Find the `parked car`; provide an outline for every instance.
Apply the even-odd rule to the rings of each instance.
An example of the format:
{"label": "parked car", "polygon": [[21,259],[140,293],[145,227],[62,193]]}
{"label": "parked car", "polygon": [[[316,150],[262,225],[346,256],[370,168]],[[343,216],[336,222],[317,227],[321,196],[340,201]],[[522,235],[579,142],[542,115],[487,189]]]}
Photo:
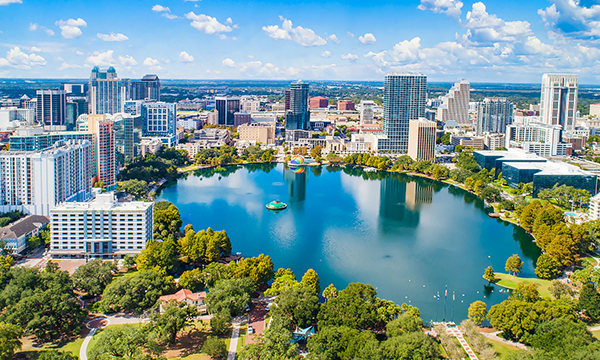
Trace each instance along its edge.
{"label": "parked car", "polygon": [[252,326],[248,326],[248,334],[254,334],[254,330]]}

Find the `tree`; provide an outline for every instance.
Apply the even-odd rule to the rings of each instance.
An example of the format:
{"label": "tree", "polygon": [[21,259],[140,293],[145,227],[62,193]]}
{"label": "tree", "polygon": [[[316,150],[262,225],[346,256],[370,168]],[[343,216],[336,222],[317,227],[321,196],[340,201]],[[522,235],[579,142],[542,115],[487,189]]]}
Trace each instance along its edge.
{"label": "tree", "polygon": [[570,286],[559,280],[553,280],[550,285],[549,288],[550,293],[551,293],[554,298],[559,299],[563,297],[566,297],[571,298],[573,295],[573,291]]}
{"label": "tree", "polygon": [[41,238],[38,236],[34,235],[27,239],[27,242],[28,246],[30,249],[34,249],[40,246],[42,242]]}
{"label": "tree", "polygon": [[266,256],[261,253],[258,257],[246,258],[240,259],[237,263],[231,262],[229,265],[232,277],[237,278],[250,277],[258,284],[266,283],[272,279],[274,274],[274,265],[270,256]]}
{"label": "tree", "polygon": [[0,360],[9,360],[13,359],[14,353],[21,348],[22,344],[20,340],[21,336],[23,335],[23,331],[18,326],[10,324],[4,323],[0,323]]}
{"label": "tree", "polygon": [[103,262],[102,259],[95,259],[77,268],[73,275],[73,285],[80,291],[94,297],[100,295],[118,272],[116,265],[110,261]]}
{"label": "tree", "polygon": [[264,336],[258,336],[255,343],[246,345],[239,353],[239,358],[247,360],[295,360],[300,358],[297,353],[297,344],[291,341],[293,336],[290,330],[283,323],[281,318],[272,321],[268,329],[264,332]]}
{"label": "tree", "polygon": [[202,275],[205,286],[209,288],[213,287],[219,280],[224,279],[231,279],[231,270],[229,266],[225,264],[217,263],[212,263],[204,267],[204,270],[202,271]]}
{"label": "tree", "polygon": [[72,352],[67,351],[49,350],[51,351],[41,351],[38,356],[37,360],[78,360],[79,358],[80,357],[74,355]]}
{"label": "tree", "polygon": [[493,270],[492,266],[488,266],[485,271],[483,277],[484,279],[488,281],[489,284],[496,281],[497,280],[495,276],[494,270]]}
{"label": "tree", "polygon": [[168,201],[160,201],[156,203],[155,202],[154,225],[155,238],[165,238],[170,234],[174,234],[178,232],[182,224],[179,211],[177,207]]}
{"label": "tree", "polygon": [[165,241],[156,240],[148,242],[146,246],[138,256],[136,262],[138,270],[152,270],[166,274],[174,274],[178,268],[179,262],[179,257],[176,243],[171,234]]}
{"label": "tree", "polygon": [[228,310],[231,316],[235,316],[241,313],[244,309],[250,303],[252,294],[256,291],[256,283],[253,279],[247,278],[236,278],[234,279],[224,279],[217,282],[209,291],[205,300],[211,313],[217,313],[223,310]]}
{"label": "tree", "polygon": [[583,285],[580,291],[578,307],[582,312],[592,320],[596,320],[600,319],[600,295],[595,288],[593,284],[588,283]]}
{"label": "tree", "polygon": [[382,343],[382,351],[384,359],[397,360],[420,359],[424,360],[429,359],[439,359],[441,354],[440,355],[439,345],[429,336],[422,332],[412,332],[399,336],[390,338]]}
{"label": "tree", "polygon": [[[595,340],[583,322],[577,320],[576,322],[564,319],[554,319],[538,325],[535,330],[535,334],[531,337],[531,344],[536,351],[536,358],[553,359],[572,359],[574,354],[584,349]],[[585,357],[579,359],[587,358],[591,359],[596,357],[588,356],[592,354],[588,352]]]}
{"label": "tree", "polygon": [[347,288],[339,292],[337,297],[331,299],[326,303],[322,305],[318,315],[318,321],[319,327],[328,326],[346,326],[357,329],[372,329],[377,321],[377,310],[375,306],[376,298],[376,290],[370,285],[358,283],[350,283]]}
{"label": "tree", "polygon": [[147,270],[142,270],[130,276],[119,277],[107,286],[102,296],[102,300],[98,303],[101,311],[107,313],[124,311],[129,312],[141,313],[145,310],[155,305],[159,297],[162,295],[173,292],[175,285],[171,277],[164,278],[156,272]]}
{"label": "tree", "polygon": [[468,309],[468,318],[476,325],[481,325],[485,318],[487,314],[487,304],[482,301],[476,301],[471,303]]}
{"label": "tree", "polygon": [[118,183],[118,191],[124,191],[135,196],[137,199],[144,198],[148,193],[149,188],[147,182],[143,180],[132,179],[124,181]]}
{"label": "tree", "polygon": [[196,269],[185,271],[182,273],[179,279],[179,284],[182,288],[187,289],[193,292],[201,291],[205,289],[203,274],[201,268],[196,268]]}
{"label": "tree", "polygon": [[333,284],[330,284],[323,292],[322,296],[328,301],[338,296],[338,292],[337,290]]}
{"label": "tree", "polygon": [[116,359],[129,360],[143,360],[151,358],[147,355],[148,343],[144,327],[129,324],[116,327],[108,327],[98,334],[98,338],[95,346],[89,350],[89,360],[112,360]]}
{"label": "tree", "polygon": [[537,301],[541,299],[538,289],[537,289],[539,285],[535,283],[519,283],[515,288],[512,293],[511,298],[515,300],[519,300],[529,302],[533,302]]}
{"label": "tree", "polygon": [[226,345],[224,341],[214,336],[209,336],[205,341],[202,347],[202,352],[207,354],[213,359],[224,359],[228,353]]}
{"label": "tree", "polygon": [[304,287],[305,287],[318,294],[321,292],[320,285],[320,281],[318,275],[315,270],[311,269],[308,269],[302,278],[301,282],[300,284]]}
{"label": "tree", "polygon": [[317,293],[307,287],[298,287],[283,291],[275,300],[276,306],[271,311],[274,315],[287,318],[292,324],[301,328],[305,328],[315,323],[317,314],[319,311],[319,298]]}
{"label": "tree", "polygon": [[122,261],[123,259],[123,267],[128,270],[130,270],[136,267],[137,255],[132,256],[128,255],[124,255]]}
{"label": "tree", "polygon": [[391,337],[400,336],[407,333],[421,331],[423,326],[423,322],[421,318],[413,316],[408,313],[404,313],[396,319],[389,322],[386,326],[386,336]]}
{"label": "tree", "polygon": [[212,316],[210,320],[210,325],[213,332],[218,335],[225,335],[231,328],[231,315],[227,309],[223,309]]}
{"label": "tree", "polygon": [[497,186],[491,185],[492,184],[485,186],[481,191],[480,196],[486,201],[490,203],[494,203],[499,201],[501,198],[501,193]]}
{"label": "tree", "polygon": [[334,359],[383,359],[379,346],[379,342],[371,331],[365,331],[361,332],[358,330],[343,326],[338,327],[330,327],[320,328],[318,332],[309,338],[307,345],[311,359],[321,360]]}
{"label": "tree", "polygon": [[159,344],[171,344],[175,342],[178,332],[191,325],[192,319],[198,315],[197,307],[190,306],[175,302],[171,302],[164,307],[164,311],[161,313],[155,313],[151,316],[150,329],[152,337],[156,338]]}
{"label": "tree", "polygon": [[518,255],[519,254],[514,254],[506,260],[505,270],[516,275],[520,274],[523,267],[523,262]]}
{"label": "tree", "polygon": [[553,279],[557,277],[561,274],[560,267],[560,263],[550,256],[546,254],[542,254],[537,258],[535,272],[538,277],[544,279]]}

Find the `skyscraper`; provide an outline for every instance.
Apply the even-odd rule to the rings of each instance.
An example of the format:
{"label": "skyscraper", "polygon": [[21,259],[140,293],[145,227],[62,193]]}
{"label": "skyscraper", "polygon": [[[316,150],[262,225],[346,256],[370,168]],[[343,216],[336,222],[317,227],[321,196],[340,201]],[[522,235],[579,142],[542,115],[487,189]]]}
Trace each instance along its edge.
{"label": "skyscraper", "polygon": [[234,126],[234,114],[240,111],[240,97],[230,97],[220,96],[215,98],[215,108],[218,112],[218,124],[226,126]]}
{"label": "skyscraper", "polygon": [[436,120],[444,123],[450,120],[456,121],[459,125],[469,124],[469,119],[468,115],[470,96],[470,83],[466,80],[463,79],[455,84],[449,91],[448,94],[442,97],[442,104],[438,107]]}
{"label": "skyscraper", "polygon": [[45,126],[60,126],[65,125],[67,113],[66,110],[66,92],[63,90],[36,90],[37,100],[37,105],[36,120]]}
{"label": "skyscraper", "polygon": [[418,119],[425,116],[427,77],[421,74],[399,73],[395,73],[386,75],[384,87],[384,105],[383,136],[378,139],[378,151],[387,153],[406,152],[408,149],[409,127],[409,121]]}
{"label": "skyscraper", "polygon": [[290,87],[289,97],[290,101],[289,109],[286,113],[286,130],[308,130],[310,123],[310,110],[308,109],[309,101],[309,84],[300,80],[292,83]]}
{"label": "skyscraper", "polygon": [[112,66],[105,70],[100,70],[96,65],[92,70],[89,82],[89,114],[114,114],[123,111],[123,106],[126,96],[126,88],[123,84],[122,80],[118,78],[116,71]]}
{"label": "skyscraper", "polygon": [[436,130],[437,130],[436,122],[430,121],[423,118],[416,120],[410,120],[409,127],[409,138],[408,155],[414,160],[425,160],[430,161],[435,159]]}
{"label": "skyscraper", "polygon": [[97,175],[94,179],[94,182],[103,182],[103,187],[109,190],[113,190],[116,186],[115,142],[115,135],[113,127],[113,121],[104,114],[100,115],[88,115],[88,130],[95,135],[95,144],[97,155]]}
{"label": "skyscraper", "polygon": [[170,136],[176,134],[176,103],[156,102],[144,102],[142,105],[143,136]]}
{"label": "skyscraper", "polygon": [[360,119],[361,125],[364,125],[373,124],[374,116],[374,111],[373,109],[376,105],[374,101],[368,100],[361,100],[360,106],[361,108],[360,115]]}
{"label": "skyscraper", "polygon": [[478,102],[477,107],[477,123],[476,125],[477,135],[480,135],[484,133],[505,133],[506,129],[506,126],[512,124],[513,120],[513,104],[506,98],[494,97],[492,98],[486,98],[482,101]]}
{"label": "skyscraper", "polygon": [[77,119],[80,115],[84,114],[88,114],[88,103],[86,97],[71,97],[67,99],[66,108],[66,119],[65,123],[67,131],[71,131],[75,129]]}
{"label": "skyscraper", "polygon": [[126,83],[127,90],[126,91],[127,100],[149,100],[160,101],[160,81],[158,76],[153,74],[149,74],[144,76],[141,80],[127,80]]}
{"label": "skyscraper", "polygon": [[574,130],[578,97],[578,75],[543,74],[542,83],[540,107],[540,116],[543,123],[550,125],[561,125],[564,130]]}

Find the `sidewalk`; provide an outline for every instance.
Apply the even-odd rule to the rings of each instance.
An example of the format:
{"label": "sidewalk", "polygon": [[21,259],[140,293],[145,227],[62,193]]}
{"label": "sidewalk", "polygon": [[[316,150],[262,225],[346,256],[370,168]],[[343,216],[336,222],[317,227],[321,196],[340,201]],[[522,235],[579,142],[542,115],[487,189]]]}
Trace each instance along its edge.
{"label": "sidewalk", "polygon": [[498,332],[488,333],[480,332],[481,334],[490,339],[498,341],[508,345],[510,345],[520,349],[527,349],[527,346],[523,344],[519,343],[518,343],[504,339],[497,335],[503,331],[496,331]]}
{"label": "sidewalk", "polygon": [[239,338],[240,327],[241,323],[237,322],[233,323],[233,327],[231,339],[228,352],[227,360],[235,360],[237,348],[237,346]]}

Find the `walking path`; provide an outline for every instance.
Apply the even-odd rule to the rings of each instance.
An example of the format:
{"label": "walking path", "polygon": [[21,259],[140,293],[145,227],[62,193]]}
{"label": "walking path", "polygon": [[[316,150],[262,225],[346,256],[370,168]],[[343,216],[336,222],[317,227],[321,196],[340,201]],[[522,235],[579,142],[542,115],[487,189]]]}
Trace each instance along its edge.
{"label": "walking path", "polygon": [[97,330],[106,326],[110,323],[110,320],[105,317],[101,317],[89,321],[86,326],[90,331],[87,335],[82,344],[80,348],[79,358],[82,360],[87,360],[87,349],[90,342],[92,338]]}
{"label": "walking path", "polygon": [[478,359],[474,352],[464,338],[462,333],[458,328],[454,327],[455,328],[447,328],[447,332],[452,336],[455,336],[471,360],[478,360]]}
{"label": "walking path", "polygon": [[235,360],[235,359],[239,337],[240,327],[241,323],[237,322],[233,324],[233,328],[232,333],[228,354],[227,360]]}
{"label": "walking path", "polygon": [[527,346],[523,344],[507,340],[502,338],[497,335],[503,331],[498,331],[496,332],[491,333],[479,332],[486,337],[490,338],[490,339],[498,341],[508,345],[510,345],[520,349],[527,349]]}

